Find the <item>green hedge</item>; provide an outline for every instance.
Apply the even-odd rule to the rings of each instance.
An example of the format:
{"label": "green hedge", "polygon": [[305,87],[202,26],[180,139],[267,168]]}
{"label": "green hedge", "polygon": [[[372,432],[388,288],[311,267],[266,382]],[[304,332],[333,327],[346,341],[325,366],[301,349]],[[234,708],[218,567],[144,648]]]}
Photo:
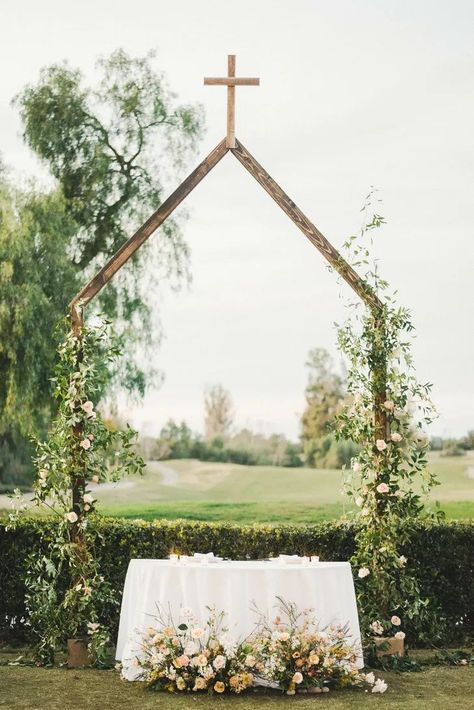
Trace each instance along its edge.
{"label": "green hedge", "polygon": [[[164,558],[174,551],[189,555],[195,551],[212,551],[224,557],[238,559],[257,559],[280,553],[319,554],[322,560],[348,560],[353,550],[355,529],[354,524],[339,522],[300,526],[238,525],[181,521],[156,521],[152,523],[105,518],[95,523],[94,529],[103,536],[104,542],[96,546],[103,573],[121,593],[129,560],[133,558]],[[465,521],[412,526],[411,543],[404,551],[410,565],[414,564],[424,593],[434,598],[453,629],[466,633],[472,632],[474,624],[474,524]],[[0,633],[4,635],[10,630],[19,634],[23,612],[25,558],[33,547],[47,542],[53,521],[26,518],[15,531],[7,531],[4,524],[0,523]],[[118,613],[110,619],[111,627],[116,630],[118,622]]]}

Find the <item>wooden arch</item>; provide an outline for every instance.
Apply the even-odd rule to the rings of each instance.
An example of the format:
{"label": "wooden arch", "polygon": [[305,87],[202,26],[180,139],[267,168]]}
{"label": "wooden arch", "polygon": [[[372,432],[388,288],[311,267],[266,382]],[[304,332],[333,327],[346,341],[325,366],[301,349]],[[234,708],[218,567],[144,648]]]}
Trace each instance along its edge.
{"label": "wooden arch", "polygon": [[[204,84],[224,85],[228,88],[227,109],[227,135],[191,173],[134,234],[119,249],[88,283],[77,293],[69,304],[73,333],[80,337],[83,326],[83,312],[85,307],[102,289],[151,235],[158,229],[198,184],[202,181],[227,153],[232,153],[323,256],[348,284],[371,311],[374,327],[383,330],[383,304],[368,284],[361,278],[336,249],[273,179],[235,136],[235,87],[242,85],[258,85],[260,79],[235,78],[235,56],[229,55],[228,60],[228,76],[223,78],[205,79]],[[385,439],[387,432],[387,415],[382,405],[386,398],[386,363],[381,363],[377,372],[372,372],[373,380],[374,439]],[[78,481],[73,492],[73,504],[77,505],[77,490],[83,482]]]}
{"label": "wooden arch", "polygon": [[256,180],[303,233],[314,246],[351,287],[369,308],[379,311],[382,307],[382,303],[365,281],[361,278],[336,249],[273,179],[242,144],[235,138],[235,148],[227,147],[225,138],[209,154],[131,237],[119,249],[88,283],[77,293],[69,304],[74,330],[82,327],[84,307],[91,301],[141,246],[164,222],[190,193],[210,172],[228,152],[232,153],[244,167]]}

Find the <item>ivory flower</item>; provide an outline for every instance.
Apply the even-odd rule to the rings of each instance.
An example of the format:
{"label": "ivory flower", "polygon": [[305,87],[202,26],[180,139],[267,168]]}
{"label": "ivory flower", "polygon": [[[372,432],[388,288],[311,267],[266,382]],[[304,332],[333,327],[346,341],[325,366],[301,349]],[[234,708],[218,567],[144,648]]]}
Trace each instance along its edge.
{"label": "ivory flower", "polygon": [[91,444],[90,440],[87,437],[80,442],[80,446],[85,450],[87,450],[90,448]]}
{"label": "ivory flower", "polygon": [[378,621],[373,621],[370,626],[373,632],[378,635],[382,635],[382,634],[384,630],[382,624]]}
{"label": "ivory flower", "polygon": [[407,562],[407,558],[404,555],[400,555],[402,556],[399,556],[399,562],[401,566],[405,566]]}
{"label": "ivory flower", "polygon": [[81,406],[83,410],[87,415],[91,415],[93,412],[94,406],[92,402],[88,400],[89,401],[84,402]]}
{"label": "ivory flower", "polygon": [[364,501],[363,497],[359,496],[355,499],[356,506],[360,507],[362,506]]}
{"label": "ivory flower", "polygon": [[354,472],[357,473],[361,471],[361,464],[357,461],[355,461],[352,467]]}
{"label": "ivory flower", "polygon": [[391,411],[395,410],[394,409],[394,402],[390,400],[386,400],[383,404],[383,406],[386,410]]}
{"label": "ivory flower", "polygon": [[392,442],[398,443],[399,442],[402,440],[402,436],[397,432],[393,432],[391,435],[391,438]]}
{"label": "ivory flower", "polygon": [[397,616],[395,615],[391,617],[391,623],[396,626],[400,626],[401,624],[401,619]]}
{"label": "ivory flower", "polygon": [[97,475],[93,475],[91,479],[92,481],[93,482],[97,484],[99,483],[99,476]]}
{"label": "ivory flower", "polygon": [[186,683],[184,679],[185,678],[179,677],[176,680],[176,686],[180,691],[185,690],[186,686]]}
{"label": "ivory flower", "polygon": [[100,624],[98,623],[92,622],[88,622],[87,625],[87,627],[89,631],[89,633],[93,634],[96,633],[100,626]]}
{"label": "ivory flower", "polygon": [[198,639],[202,638],[204,634],[204,630],[201,628],[197,627],[193,629],[191,633],[193,639]]}
{"label": "ivory flower", "polygon": [[83,495],[83,499],[84,503],[88,504],[92,504],[94,501],[95,500],[91,493],[86,493]]}
{"label": "ivory flower", "polygon": [[366,577],[370,574],[370,570],[368,568],[364,567],[363,567],[358,570],[358,577],[362,579]]}
{"label": "ivory flower", "polygon": [[406,634],[402,631],[399,631],[394,634],[394,638],[402,640],[405,639]]}
{"label": "ivory flower", "polygon": [[365,678],[366,682],[372,685],[375,683],[375,676],[373,672],[372,672],[365,674]]}
{"label": "ivory flower", "polygon": [[226,663],[226,659],[225,656],[221,655],[217,655],[213,662],[213,667],[214,665],[215,670],[218,670],[223,669]]}
{"label": "ivory flower", "polygon": [[377,679],[372,689],[372,693],[381,693],[381,694],[385,692],[388,686],[386,682],[382,679],[378,678],[380,679]]}
{"label": "ivory flower", "polygon": [[394,493],[394,495],[398,498],[403,498],[405,494],[403,490],[399,489],[397,489]]}
{"label": "ivory flower", "polygon": [[245,660],[245,665],[252,667],[255,665],[256,661],[256,659],[254,655],[250,654],[248,654]]}
{"label": "ivory flower", "polygon": [[206,688],[207,686],[205,679],[201,677],[197,677],[195,681],[195,684],[193,688],[194,691],[198,690],[202,690]]}
{"label": "ivory flower", "polygon": [[389,491],[389,487],[386,483],[382,482],[376,488],[377,492],[381,493],[388,493]]}
{"label": "ivory flower", "polygon": [[196,665],[201,666],[201,667],[206,665],[207,663],[207,656],[203,653],[196,657]]}
{"label": "ivory flower", "polygon": [[381,439],[377,439],[376,442],[376,447],[380,452],[384,451],[387,447],[387,444],[385,440]]}
{"label": "ivory flower", "polygon": [[288,632],[280,632],[278,635],[278,639],[284,642],[289,640],[289,636]]}
{"label": "ivory flower", "polygon": [[78,516],[75,511],[71,511],[65,515],[65,518],[69,521],[67,522],[73,523],[77,522],[78,518]]}
{"label": "ivory flower", "polygon": [[214,688],[215,692],[219,693],[223,693],[225,690],[225,684],[221,681],[219,681],[214,684]]}
{"label": "ivory flower", "polygon": [[299,672],[295,672],[294,676],[293,674],[292,682],[296,684],[300,684],[303,680],[303,675]]}

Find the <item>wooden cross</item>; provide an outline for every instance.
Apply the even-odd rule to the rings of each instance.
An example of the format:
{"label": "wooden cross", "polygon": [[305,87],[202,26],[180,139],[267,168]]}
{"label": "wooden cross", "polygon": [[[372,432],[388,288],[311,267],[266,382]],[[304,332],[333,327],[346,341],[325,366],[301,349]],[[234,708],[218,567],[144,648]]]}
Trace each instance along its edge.
{"label": "wooden cross", "polygon": [[235,137],[235,86],[248,85],[258,86],[260,83],[260,78],[239,78],[235,77],[236,59],[235,55],[228,55],[228,76],[221,78],[204,78],[204,85],[227,85],[227,127],[226,148],[236,148]]}

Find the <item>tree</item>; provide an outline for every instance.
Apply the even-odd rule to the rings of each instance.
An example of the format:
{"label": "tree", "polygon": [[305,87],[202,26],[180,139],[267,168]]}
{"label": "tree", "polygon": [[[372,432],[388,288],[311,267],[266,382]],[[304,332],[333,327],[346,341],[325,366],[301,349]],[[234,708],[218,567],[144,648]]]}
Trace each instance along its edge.
{"label": "tree", "polygon": [[233,422],[233,406],[230,394],[222,385],[217,384],[211,386],[206,389],[204,402],[205,412],[205,439],[210,440],[219,437],[224,438],[229,435]]}
{"label": "tree", "polygon": [[344,390],[342,377],[334,372],[332,358],[324,348],[314,348],[309,353],[306,365],[309,372],[307,385],[305,391],[306,407],[301,418],[301,439],[303,446],[306,463],[310,465],[316,465],[317,452],[321,449],[321,440],[326,442],[330,430],[329,428],[341,406],[344,400]]}
{"label": "tree", "polygon": [[[25,141],[50,169],[62,194],[66,213],[77,225],[67,245],[71,260],[81,272],[81,282],[97,270],[116,251],[147,216],[161,204],[166,176],[188,160],[202,132],[203,121],[200,107],[176,104],[174,95],[168,89],[164,76],[152,67],[153,54],[137,59],[131,58],[121,49],[97,63],[101,79],[95,88],[84,87],[82,73],[65,65],[54,65],[43,69],[37,84],[26,87],[16,99],[23,122]],[[178,284],[187,271],[188,252],[178,221],[169,218],[154,238],[132,260],[130,267],[121,272],[96,300],[96,308],[114,320],[121,335],[128,328],[127,339],[122,337],[120,345],[127,348],[119,380],[128,388],[143,393],[147,376],[151,374],[151,359],[142,358],[139,364],[136,350],[152,343],[151,304],[156,307],[156,298],[150,298],[150,288],[165,277]],[[69,290],[62,293],[64,306],[74,294]]]}
{"label": "tree", "polygon": [[64,199],[58,190],[45,195],[33,190],[21,192],[12,187],[4,173],[0,178],[0,471],[0,481],[26,483],[31,475],[31,448],[27,440],[34,434],[44,434],[54,408],[51,383],[58,335],[55,330],[59,320],[64,314],[64,295],[73,292],[77,286],[77,271],[67,255],[67,245],[77,227],[67,212]]}

